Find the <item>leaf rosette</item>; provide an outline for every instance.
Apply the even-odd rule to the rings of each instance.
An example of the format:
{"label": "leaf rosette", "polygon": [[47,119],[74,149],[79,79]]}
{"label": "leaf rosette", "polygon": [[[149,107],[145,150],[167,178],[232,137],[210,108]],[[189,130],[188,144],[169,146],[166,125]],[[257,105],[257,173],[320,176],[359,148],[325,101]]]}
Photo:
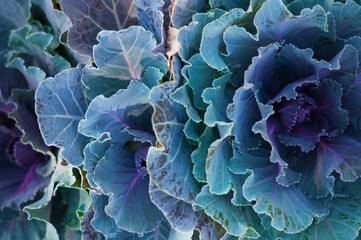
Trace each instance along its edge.
{"label": "leaf rosette", "polygon": [[[361,33],[359,28],[361,8],[357,1],[283,1],[279,0],[257,1],[201,1],[179,0],[173,5],[172,24],[179,29],[178,41],[182,45],[178,53],[181,60],[176,69],[172,69],[175,80],[171,83],[164,83],[151,90],[150,99],[154,108],[153,125],[159,144],[158,148],[151,147],[147,159],[148,168],[151,180],[162,191],[203,211],[229,233],[223,238],[296,239],[356,239],[360,229],[360,200],[351,189],[359,185],[361,152],[360,123],[360,69]],[[162,204],[156,199],[152,199],[158,205]],[[190,11],[176,11],[184,8]]]}

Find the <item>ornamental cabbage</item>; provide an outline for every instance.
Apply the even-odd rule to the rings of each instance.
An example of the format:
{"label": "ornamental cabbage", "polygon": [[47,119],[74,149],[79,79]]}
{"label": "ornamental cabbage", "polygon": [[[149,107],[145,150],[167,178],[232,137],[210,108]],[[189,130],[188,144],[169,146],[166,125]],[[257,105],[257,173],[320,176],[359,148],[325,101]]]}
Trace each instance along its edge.
{"label": "ornamental cabbage", "polygon": [[14,0],[9,3],[0,1],[6,8],[0,10],[0,71],[2,78],[0,85],[0,161],[0,239],[82,239],[114,240],[125,239],[169,239],[242,240],[249,239],[286,240],[305,239],[346,240],[359,239],[361,224],[361,2],[357,0],[101,0],[84,1],[64,0]]}
{"label": "ornamental cabbage", "polygon": [[360,97],[360,40],[361,6],[352,0],[345,3],[326,1],[293,1],[270,0],[266,1],[251,1],[248,6],[245,1],[210,1],[209,5],[193,1],[176,1],[174,10],[186,6],[198,13],[182,12],[173,15],[173,25],[179,28],[180,55],[182,67],[178,69],[179,77],[176,81],[155,87],[150,91],[151,101],[156,111],[152,121],[162,148],[151,147],[147,159],[148,168],[151,179],[162,190],[174,197],[195,205],[225,229],[228,234],[223,238],[298,239],[355,239],[359,232],[360,211],[358,191],[348,191],[359,187],[361,150],[359,101]]}

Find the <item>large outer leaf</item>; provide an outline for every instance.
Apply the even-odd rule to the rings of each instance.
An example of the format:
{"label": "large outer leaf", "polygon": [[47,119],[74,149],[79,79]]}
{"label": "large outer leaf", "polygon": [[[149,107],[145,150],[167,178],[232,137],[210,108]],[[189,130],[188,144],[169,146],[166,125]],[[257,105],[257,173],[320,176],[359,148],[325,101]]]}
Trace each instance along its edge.
{"label": "large outer leaf", "polygon": [[62,148],[62,157],[72,164],[79,165],[83,163],[83,149],[86,145],[89,139],[78,132],[78,124],[83,117],[88,106],[87,98],[84,95],[83,88],[80,81],[82,66],[77,66],[79,67],[64,71],[52,78],[48,78],[40,84],[35,94],[35,110],[38,117],[39,126],[43,137],[47,145],[53,145]]}
{"label": "large outer leaf", "polygon": [[67,0],[60,0],[60,4],[64,12],[70,19],[73,25],[69,30],[68,35],[68,43],[71,48],[80,53],[86,55],[92,55],[92,48],[96,43],[96,35],[102,30],[119,30],[137,24],[138,21],[134,10],[133,1],[129,0],[116,1],[110,0],[77,1]]}
{"label": "large outer leaf", "polygon": [[230,162],[230,170],[235,173],[243,174],[248,170],[252,170],[253,174],[247,179],[243,187],[243,194],[248,201],[258,201],[253,207],[258,214],[266,214],[272,218],[272,226],[277,229],[289,233],[296,233],[302,231],[311,225],[314,217],[322,217],[327,213],[327,209],[318,201],[314,199],[310,199],[299,189],[294,185],[286,187],[278,184],[276,178],[280,170],[277,164],[270,163],[269,158],[270,154],[269,150],[263,149],[251,150],[241,153],[234,151],[235,157]]}
{"label": "large outer leaf", "polygon": [[146,175],[144,178],[135,166],[135,155],[120,145],[111,145],[106,153],[104,158],[100,160],[96,167],[93,179],[101,188],[105,194],[110,194],[109,203],[104,210],[116,220],[118,227],[127,231],[142,233],[154,230],[157,226],[157,222],[162,219],[162,214],[158,209],[150,200],[148,191],[149,185],[149,179]]}
{"label": "large outer leaf", "polygon": [[125,30],[115,31],[103,31],[96,36],[100,43],[94,47],[94,59],[98,68],[86,67],[83,72],[82,81],[86,88],[86,94],[88,98],[92,99],[101,94],[108,97],[116,92],[117,90],[126,88],[131,80],[141,80],[144,74],[146,69],[152,67],[158,69],[164,74],[167,72],[168,64],[166,58],[160,54],[155,55],[151,52],[156,46],[156,40],[152,37],[152,33],[141,27],[134,26]]}
{"label": "large outer leaf", "polygon": [[49,184],[50,177],[44,177],[38,174],[36,170],[40,163],[43,154],[40,154],[38,159],[32,159],[33,163],[29,166],[24,168],[18,167],[16,164],[8,162],[8,159],[1,159],[0,176],[0,184],[1,188],[0,193],[1,194],[0,201],[0,208],[11,205],[17,206],[22,203],[34,197],[37,191],[45,187]]}
{"label": "large outer leaf", "polygon": [[175,87],[176,83],[172,82],[168,82],[152,89],[150,93],[150,101],[155,110],[152,121],[157,138],[162,147],[160,148],[150,147],[147,159],[147,165],[149,172],[151,178],[161,191],[190,203],[194,202],[195,197],[199,190],[199,186],[192,173],[191,153],[192,149],[187,141],[183,131],[185,122],[188,118],[182,106],[177,103],[172,101],[168,96]]}
{"label": "large outer leaf", "polygon": [[86,136],[99,139],[105,133],[110,134],[110,138],[117,138],[121,132],[128,132],[134,136],[135,140],[154,142],[154,135],[151,124],[151,117],[153,110],[151,106],[148,102],[149,94],[149,89],[142,83],[138,81],[132,81],[128,88],[125,90],[120,90],[108,99],[101,95],[92,100],[85,115],[85,119],[79,122],[79,132]]}

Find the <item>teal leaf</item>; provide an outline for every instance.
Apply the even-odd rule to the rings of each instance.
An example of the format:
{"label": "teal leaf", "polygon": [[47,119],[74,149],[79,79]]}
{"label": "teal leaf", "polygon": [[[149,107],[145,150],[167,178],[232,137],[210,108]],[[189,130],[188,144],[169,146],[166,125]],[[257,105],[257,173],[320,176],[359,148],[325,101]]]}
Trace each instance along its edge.
{"label": "teal leaf", "polygon": [[60,228],[64,226],[74,229],[80,229],[80,225],[81,221],[78,215],[77,211],[85,212],[88,208],[90,204],[90,200],[88,194],[85,190],[76,188],[68,187],[61,186],[56,190],[55,195],[51,201],[46,205],[40,208],[36,209],[27,209],[27,212],[34,218],[38,219],[42,219],[53,224],[56,228]]}
{"label": "teal leaf", "polygon": [[299,15],[303,9],[309,8],[312,9],[315,5],[319,5],[323,7],[323,9],[327,12],[331,11],[333,6],[333,1],[331,0],[295,0],[288,4],[287,7],[293,14],[295,14]]}
{"label": "teal leaf", "polygon": [[26,80],[30,89],[35,90],[36,90],[41,81],[45,80],[46,75],[44,71],[37,67],[31,66],[27,67],[24,65],[25,63],[24,59],[18,57],[14,57],[16,58],[10,60],[8,55],[8,59],[11,61],[7,63],[7,67],[16,69],[21,72],[23,76]]}
{"label": "teal leaf", "polygon": [[277,175],[281,170],[279,166],[269,161],[269,151],[265,150],[249,150],[242,153],[234,152],[235,156],[230,162],[230,170],[236,174],[243,174],[248,170],[252,170],[252,175],[248,178],[243,186],[243,193],[245,198],[249,201],[257,201],[253,208],[259,214],[266,214],[272,218],[272,226],[278,230],[288,233],[297,233],[302,231],[311,225],[314,217],[323,217],[327,212],[327,208],[321,202],[316,199],[310,199],[299,189],[294,185],[286,187],[279,184],[276,180]]}
{"label": "teal leaf", "polygon": [[115,139],[123,132],[129,133],[134,136],[136,141],[146,142],[144,141],[155,142],[154,135],[150,120],[153,112],[152,106],[148,103],[149,93],[149,88],[139,81],[132,81],[127,89],[119,91],[108,99],[101,95],[92,100],[85,115],[85,119],[81,120],[79,124],[79,132],[89,137],[100,139],[105,134],[110,134],[110,137]]}
{"label": "teal leaf", "polygon": [[191,157],[192,161],[194,164],[193,170],[193,174],[196,179],[201,182],[207,182],[206,171],[206,162],[208,155],[208,150],[212,143],[218,139],[219,139],[219,134],[216,128],[211,128],[207,127],[201,136],[198,143],[198,147],[196,150],[192,152]]}
{"label": "teal leaf", "polygon": [[110,146],[110,142],[109,140],[102,142],[100,140],[96,140],[87,144],[85,148],[84,149],[84,165],[83,167],[86,172],[87,170],[87,176],[86,174],[87,180],[88,182],[91,187],[96,188],[98,187],[96,183],[93,180],[93,179],[95,168],[99,161],[104,155],[106,151],[109,147]]}
{"label": "teal leaf", "polygon": [[78,132],[78,125],[81,119],[83,119],[88,105],[87,99],[84,95],[83,88],[80,81],[82,66],[78,66],[77,68],[66,70],[55,76],[55,78],[48,78],[40,84],[35,94],[35,111],[38,117],[39,126],[46,145],[53,145],[63,149],[61,154],[63,158],[73,165],[81,165],[83,161],[83,149],[89,141],[89,139]]}
{"label": "teal leaf", "polygon": [[[191,204],[185,202],[179,199],[173,197],[163,192],[151,181],[149,191],[150,189],[150,195],[152,200],[163,213],[166,218],[171,225],[174,230],[184,233],[184,237],[191,236],[193,231],[196,230],[201,233],[201,239],[220,239],[224,235],[224,231],[222,227],[205,215],[203,211],[199,211],[195,212]],[[178,214],[181,212],[183,214]]]}
{"label": "teal leaf", "polygon": [[119,89],[123,89],[127,87],[131,80],[141,80],[147,68],[151,67],[159,69],[164,75],[167,71],[168,67],[168,63],[165,57],[160,54],[155,55],[151,52],[156,46],[156,41],[153,37],[151,32],[147,31],[143,27],[134,26],[127,29],[118,31],[103,31],[99,33],[97,37],[99,44],[94,47],[94,58],[97,68],[90,67],[84,68],[82,81],[86,89],[86,94],[88,98],[92,99],[97,96],[102,94],[108,97],[113,94]]}
{"label": "teal leaf", "polygon": [[107,236],[114,234],[121,231],[116,224],[115,219],[108,215],[105,211],[106,204],[107,206],[109,202],[109,196],[97,194],[95,190],[91,190],[90,193],[91,200],[94,213],[91,223],[92,227],[96,230]]}
{"label": "teal leaf", "polygon": [[58,37],[64,32],[71,26],[71,22],[70,21],[62,11],[55,9],[54,10],[53,4],[51,1],[43,0],[31,0],[32,4],[34,4],[41,8],[45,15],[47,20],[49,23],[52,29],[56,34]]}
{"label": "teal leaf", "polygon": [[96,43],[96,35],[102,30],[119,30],[127,28],[132,25],[136,25],[138,21],[133,4],[133,1],[128,0],[115,2],[111,0],[97,0],[90,2],[64,0],[60,0],[60,5],[63,11],[72,22],[72,26],[69,30],[67,40],[70,47],[77,52],[84,55],[91,55],[93,47]]}
{"label": "teal leaf", "polygon": [[[71,68],[69,62],[59,55],[52,55],[46,51],[53,39],[53,35],[41,31],[37,32],[32,32],[32,29],[30,25],[26,25],[10,33],[9,45],[17,54],[22,55],[27,55],[26,62],[29,66],[34,66],[38,67],[44,71],[47,76],[53,76],[63,70]],[[42,79],[38,80],[39,83]]]}
{"label": "teal leaf", "polygon": [[190,84],[186,84],[176,89],[174,93],[170,94],[170,97],[175,101],[183,105],[186,109],[187,114],[191,120],[199,124],[202,120],[193,101],[195,97],[192,90],[189,85]]}
{"label": "teal leaf", "polygon": [[205,12],[210,7],[207,0],[177,0],[174,5],[173,9],[172,20],[173,26],[176,28],[180,28],[186,25],[190,22],[192,21],[192,15],[196,13],[203,12]]}
{"label": "teal leaf", "polygon": [[102,189],[104,193],[108,195],[110,194],[109,203],[105,208],[106,213],[115,219],[117,226],[123,230],[140,233],[148,232],[155,229],[158,221],[162,220],[162,215],[156,206],[154,206],[150,199],[148,191],[149,185],[149,178],[143,175],[136,166],[135,155],[124,147],[119,145],[111,145],[105,154],[104,158],[101,159],[96,167],[93,179],[98,186]]}
{"label": "teal leaf", "polygon": [[228,11],[235,8],[241,8],[246,11],[248,9],[250,2],[249,0],[210,0],[210,4],[212,8],[219,8],[224,9]]}
{"label": "teal leaf", "polygon": [[153,127],[161,148],[150,147],[147,159],[147,167],[151,178],[161,191],[190,203],[194,202],[195,196],[199,190],[199,186],[192,173],[192,166],[191,157],[192,147],[187,141],[186,137],[183,132],[185,123],[188,118],[183,107],[169,98],[169,94],[174,90],[176,82],[167,82],[152,89],[150,93],[150,101],[154,109],[154,113],[152,119]]}
{"label": "teal leaf", "polygon": [[235,91],[234,87],[230,84],[230,80],[232,76],[231,72],[226,74],[214,80],[211,87],[205,89],[202,94],[203,101],[209,105],[206,110],[204,118],[204,122],[207,126],[212,127],[219,125],[230,126],[230,120],[227,115],[228,110],[227,109],[228,105],[232,102],[232,98],[234,95]]}
{"label": "teal leaf", "polygon": [[161,81],[164,75],[164,73],[162,73],[160,69],[153,67],[147,67],[145,70],[141,80],[148,88],[151,88],[159,84]]}
{"label": "teal leaf", "polygon": [[357,237],[361,228],[360,226],[361,220],[360,201],[359,199],[343,198],[335,198],[329,202],[330,208],[330,212],[328,216],[324,218],[324,220],[318,223],[314,223],[308,228],[302,232],[292,236],[291,240],[292,239],[296,240],[311,239],[343,240],[354,239]]}
{"label": "teal leaf", "polygon": [[233,205],[238,206],[251,206],[252,204],[244,197],[243,192],[243,186],[248,177],[248,174],[232,174],[232,185],[233,183],[232,189],[233,193],[233,197],[231,201]]}
{"label": "teal leaf", "polygon": [[327,14],[321,6],[317,5],[312,9],[305,9],[302,11],[300,16],[294,17],[281,0],[269,0],[264,3],[255,16],[254,23],[258,32],[258,37],[264,46],[270,43],[283,40],[287,43],[290,43],[300,48],[305,48],[325,38],[335,38],[327,32]]}
{"label": "teal leaf", "polygon": [[211,218],[220,223],[227,231],[229,233],[236,236],[245,237],[249,237],[251,236],[256,238],[260,236],[254,229],[254,224],[258,224],[257,213],[256,215],[251,207],[238,207],[230,203],[230,194],[226,195],[217,196],[210,193],[209,186],[205,185],[202,189],[201,193],[197,197],[197,202]]}
{"label": "teal leaf", "polygon": [[225,63],[219,50],[223,43],[223,32],[230,26],[234,24],[242,18],[246,13],[241,9],[232,9],[218,19],[214,21],[207,25],[204,29],[200,48],[200,52],[205,62],[211,67],[220,71],[224,70],[228,70],[226,63]]}
{"label": "teal leaf", "polygon": [[206,168],[207,182],[210,186],[209,191],[213,194],[221,195],[228,193],[231,187],[232,183],[232,174],[228,168],[229,160],[232,156],[232,148],[229,142],[229,137],[217,140],[211,144],[208,150],[208,154],[206,162]]}
{"label": "teal leaf", "polygon": [[232,133],[235,137],[234,145],[238,147],[242,151],[245,149],[250,149],[259,147],[260,141],[259,136],[253,133],[252,128],[255,122],[259,121],[261,118],[261,114],[258,109],[257,102],[254,94],[252,90],[244,87],[240,87],[236,92],[234,96],[233,103],[229,105],[227,114],[229,118],[233,121]]}
{"label": "teal leaf", "polygon": [[199,52],[202,37],[202,33],[205,26],[209,23],[217,19],[223,15],[225,11],[218,9],[208,11],[207,13],[198,13],[193,15],[192,22],[187,26],[185,26],[179,29],[178,40],[181,46],[179,50],[179,55],[184,61],[188,61],[191,57]]}
{"label": "teal leaf", "polygon": [[193,119],[188,119],[184,129],[184,132],[190,143],[190,144],[194,145],[198,145],[198,142],[205,128],[203,123],[197,123],[193,121],[191,120]]}
{"label": "teal leaf", "polygon": [[189,61],[191,65],[187,70],[188,70],[189,80],[189,85],[192,89],[194,94],[194,103],[197,108],[204,110],[206,110],[207,106],[207,104],[203,101],[202,97],[202,93],[207,87],[211,87],[217,71],[208,66],[208,64],[203,60],[201,55],[199,54],[195,54],[197,55],[192,56]]}

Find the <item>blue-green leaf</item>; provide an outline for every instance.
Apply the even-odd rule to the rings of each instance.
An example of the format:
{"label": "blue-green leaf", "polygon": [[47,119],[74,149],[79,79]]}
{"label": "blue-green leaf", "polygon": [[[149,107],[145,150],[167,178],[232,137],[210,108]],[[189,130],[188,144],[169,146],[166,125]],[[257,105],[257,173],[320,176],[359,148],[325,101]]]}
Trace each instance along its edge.
{"label": "blue-green leaf", "polygon": [[92,100],[85,115],[85,119],[81,120],[79,124],[79,132],[86,136],[99,139],[105,134],[110,134],[110,137],[115,139],[119,137],[118,135],[123,133],[123,135],[129,133],[134,136],[136,141],[146,142],[144,141],[154,142],[155,140],[153,130],[151,124],[151,118],[153,111],[152,106],[148,103],[149,93],[149,89],[142,83],[138,81],[132,81],[128,88],[125,90],[120,90],[108,99],[101,95]]}
{"label": "blue-green leaf", "polygon": [[211,194],[210,191],[209,186],[205,185],[202,189],[201,193],[197,197],[197,202],[200,206],[204,208],[204,211],[216,221],[222,224],[222,225],[227,231],[229,233],[236,236],[245,237],[259,237],[259,235],[254,229],[254,224],[259,224],[257,219],[257,215],[253,211],[252,207],[238,207],[230,203],[230,194],[226,195],[219,196]]}
{"label": "blue-green leaf", "polygon": [[217,19],[223,15],[225,11],[218,9],[214,9],[216,10],[211,10],[206,13],[198,13],[193,15],[192,22],[187,26],[185,26],[179,29],[178,40],[181,46],[179,50],[179,55],[184,61],[188,61],[191,57],[199,52],[202,37],[202,33],[205,26],[209,23]]}
{"label": "blue-green leaf", "polygon": [[157,224],[163,217],[161,213],[156,206],[154,206],[150,199],[148,191],[149,185],[149,180],[148,176],[144,176],[138,169],[136,165],[135,154],[126,149],[120,145],[111,145],[105,154],[104,158],[101,159],[96,167],[93,179],[98,186],[102,189],[104,193],[108,195],[110,194],[109,203],[105,208],[105,210],[110,216],[114,218],[118,227],[127,231],[141,233],[152,231],[156,228]]}
{"label": "blue-green leaf", "polygon": [[8,39],[10,35],[11,30],[20,28],[21,26],[25,25],[30,17],[30,10],[31,4],[30,0],[15,0],[13,1],[1,0],[0,5],[5,7],[0,9],[0,22],[2,23],[0,29],[0,52],[8,47]]}
{"label": "blue-green leaf", "polygon": [[211,144],[208,150],[208,154],[206,162],[206,168],[207,182],[210,186],[209,191],[213,194],[219,195],[228,193],[231,187],[232,183],[232,174],[228,168],[229,160],[232,156],[232,148],[229,142],[229,137],[217,140]]}
{"label": "blue-green leaf", "polygon": [[235,151],[235,156],[230,162],[230,170],[235,173],[243,174],[248,170],[253,170],[252,174],[247,180],[243,187],[243,193],[245,198],[249,201],[254,201],[258,202],[253,207],[258,214],[266,214],[272,218],[272,226],[278,230],[288,233],[296,233],[302,231],[312,224],[313,218],[324,216],[327,212],[327,208],[320,202],[315,199],[310,199],[299,189],[294,185],[286,187],[279,184],[276,180],[277,175],[282,169],[276,164],[271,163],[269,160],[270,151],[259,149],[261,150],[248,150],[242,153]]}
{"label": "blue-green leaf", "polygon": [[174,5],[173,9],[172,20],[173,26],[177,28],[180,28],[188,24],[192,19],[192,15],[196,13],[203,12],[209,8],[208,0],[177,0]]}
{"label": "blue-green leaf", "polygon": [[300,16],[294,17],[281,0],[269,0],[264,3],[255,16],[254,23],[258,32],[258,37],[264,46],[270,43],[283,40],[287,43],[291,43],[300,48],[308,47],[322,39],[327,38],[335,38],[327,32],[327,14],[321,6],[317,5],[312,9],[307,9],[303,10]]}
{"label": "blue-green leaf", "polygon": [[69,30],[68,35],[68,45],[74,50],[85,55],[91,55],[93,47],[96,43],[96,35],[102,30],[118,30],[126,28],[132,25],[136,25],[138,21],[133,5],[133,1],[129,0],[116,1],[110,0],[95,0],[90,2],[66,0],[60,0],[60,5],[63,11],[68,17],[72,23],[72,26]]}
{"label": "blue-green leaf", "polygon": [[160,189],[160,190],[177,198],[183,199],[184,201],[192,203],[199,190],[199,186],[192,173],[192,166],[191,157],[192,147],[187,141],[183,131],[185,123],[188,119],[183,107],[169,98],[169,94],[174,90],[176,82],[168,82],[152,89],[150,93],[150,101],[154,108],[154,112],[152,120],[154,129],[158,140],[162,147],[160,148],[150,147],[147,159],[147,165],[149,172],[151,178]]}
{"label": "blue-green leaf", "polygon": [[94,47],[94,58],[97,68],[89,67],[84,68],[82,81],[86,88],[86,94],[88,98],[92,99],[101,94],[108,97],[113,94],[119,89],[123,89],[127,87],[131,80],[142,80],[145,70],[149,67],[158,68],[164,75],[167,71],[168,67],[168,63],[165,57],[160,54],[155,55],[151,52],[156,46],[156,40],[152,37],[152,33],[141,27],[136,26],[123,30],[117,31],[103,31],[98,34],[97,38],[100,43]]}
{"label": "blue-green leaf", "polygon": [[241,9],[232,9],[221,17],[207,25],[204,29],[201,43],[200,52],[205,62],[211,67],[220,71],[223,70],[228,70],[228,67],[224,61],[220,52],[220,48],[223,43],[223,32],[230,26],[236,22],[244,16],[245,12]]}
{"label": "blue-green leaf", "polygon": [[35,94],[35,110],[38,117],[39,126],[46,145],[53,145],[62,148],[62,157],[72,164],[79,165],[83,163],[83,149],[89,141],[89,139],[78,132],[78,125],[81,119],[83,119],[88,105],[87,99],[84,95],[83,88],[80,81],[82,66],[79,66],[70,70],[66,70],[55,76],[55,78],[48,78],[40,84]]}
{"label": "blue-green leaf", "polygon": [[23,239],[40,240],[58,240],[59,237],[55,228],[49,223],[42,221],[34,219],[35,220],[27,220],[27,214],[23,212],[16,212],[10,209],[6,209],[0,212],[0,239],[5,240]]}

